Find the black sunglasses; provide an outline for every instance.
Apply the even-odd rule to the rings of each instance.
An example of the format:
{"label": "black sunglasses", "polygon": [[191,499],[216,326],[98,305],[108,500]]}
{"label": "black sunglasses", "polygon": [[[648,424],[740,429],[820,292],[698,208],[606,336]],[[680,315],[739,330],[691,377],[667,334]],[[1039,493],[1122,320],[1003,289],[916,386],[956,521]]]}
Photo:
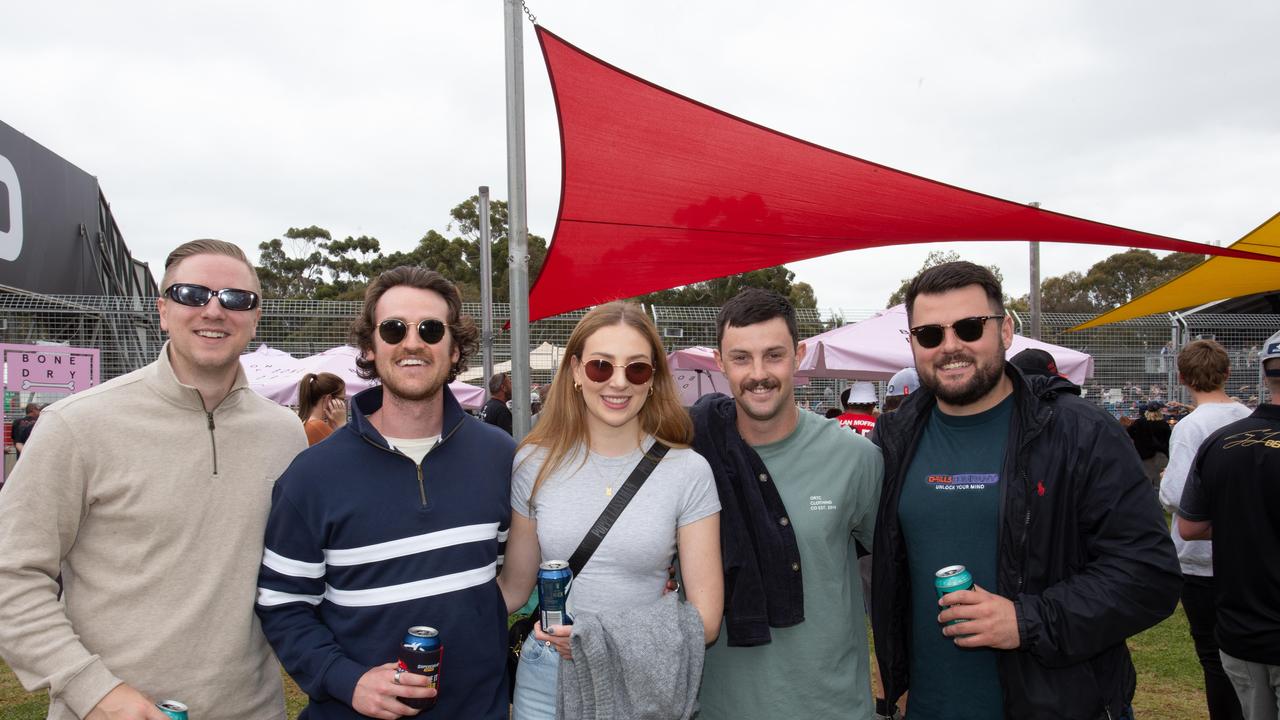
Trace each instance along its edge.
{"label": "black sunglasses", "polygon": [[203,285],[184,283],[175,283],[167,288],[164,293],[167,297],[180,304],[193,307],[202,307],[208,304],[215,295],[222,307],[228,310],[239,311],[246,311],[256,309],[259,303],[259,296],[254,292],[248,290],[228,288],[215,291]]}
{"label": "black sunglasses", "polygon": [[[593,359],[584,363],[584,371],[587,378],[595,383],[602,383],[610,381],[614,375],[615,365],[607,360]],[[640,361],[635,361],[624,365],[624,376],[629,383],[636,385],[641,385],[647,382],[652,378],[654,371],[654,366],[648,362]]]}
{"label": "black sunglasses", "polygon": [[949,324],[929,324],[912,327],[909,331],[916,339],[920,346],[927,349],[935,348],[943,342],[946,328],[952,328],[958,339],[965,342],[973,342],[979,340],[984,334],[986,320],[1003,319],[1004,315],[988,315],[964,318]]}
{"label": "black sunglasses", "polygon": [[[404,340],[408,332],[408,325],[401,319],[387,319],[378,324],[379,335],[383,341],[391,345],[396,345]],[[433,345],[439,342],[445,334],[446,324],[438,319],[424,319],[417,324],[417,330],[420,337],[425,343]]]}

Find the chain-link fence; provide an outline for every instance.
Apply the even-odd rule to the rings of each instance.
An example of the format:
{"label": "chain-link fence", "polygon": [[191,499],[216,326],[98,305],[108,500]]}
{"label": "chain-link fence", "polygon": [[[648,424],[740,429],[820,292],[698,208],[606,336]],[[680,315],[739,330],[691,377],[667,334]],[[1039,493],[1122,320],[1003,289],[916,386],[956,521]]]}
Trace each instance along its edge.
{"label": "chain-link fence", "polygon": [[[1067,332],[1091,316],[1048,313],[1042,317],[1042,340],[1091,354],[1095,364],[1094,374],[1085,384],[1085,397],[1116,412],[1131,412],[1138,403],[1154,399],[1186,399],[1185,390],[1177,385],[1176,352],[1184,343],[1199,338],[1212,338],[1222,344],[1232,356],[1232,375],[1226,390],[1234,397],[1256,404],[1261,392],[1257,354],[1264,340],[1280,328],[1280,315],[1216,315],[1154,316],[1077,332]],[[100,349],[103,381],[146,364],[156,356],[163,341],[153,299],[82,296],[46,296],[24,293],[0,293],[0,342],[28,344],[51,342]],[[253,347],[263,343],[301,358],[347,342],[348,326],[360,308],[359,302],[264,300],[262,321]],[[669,350],[716,344],[715,307],[648,307]],[[875,309],[801,310],[797,313],[802,338],[878,313]],[[540,320],[530,327],[531,349],[545,342],[563,347],[583,311]],[[817,412],[835,406],[845,381],[817,379],[797,388],[798,401]],[[500,331],[509,316],[507,304],[494,306],[493,362],[510,361],[510,335]],[[531,372],[533,383],[550,382],[552,369],[535,367]],[[9,398],[5,414],[12,416],[21,404],[46,398]],[[465,302],[463,312],[479,318],[480,305]],[[1014,316],[1019,331],[1025,318]],[[477,356],[471,366],[481,365]]]}

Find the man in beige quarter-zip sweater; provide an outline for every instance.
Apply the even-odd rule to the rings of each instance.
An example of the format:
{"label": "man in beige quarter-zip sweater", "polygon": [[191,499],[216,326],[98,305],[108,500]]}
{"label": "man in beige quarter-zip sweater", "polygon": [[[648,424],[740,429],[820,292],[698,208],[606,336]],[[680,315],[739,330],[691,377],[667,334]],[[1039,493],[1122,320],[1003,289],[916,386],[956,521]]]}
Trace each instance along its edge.
{"label": "man in beige quarter-zip sweater", "polygon": [[[258,278],[238,247],[221,241],[200,239],[180,246],[167,258],[158,311],[169,340],[154,364],[64,399],[45,409],[0,500],[0,653],[28,690],[49,689],[49,720],[167,720],[154,703],[169,698],[186,703],[194,720],[281,720],[286,717],[278,668],[253,610],[272,483],[307,442],[296,416],[250,391],[238,359],[255,332],[260,315]],[[66,591],[60,603],[55,578],[62,572]]]}

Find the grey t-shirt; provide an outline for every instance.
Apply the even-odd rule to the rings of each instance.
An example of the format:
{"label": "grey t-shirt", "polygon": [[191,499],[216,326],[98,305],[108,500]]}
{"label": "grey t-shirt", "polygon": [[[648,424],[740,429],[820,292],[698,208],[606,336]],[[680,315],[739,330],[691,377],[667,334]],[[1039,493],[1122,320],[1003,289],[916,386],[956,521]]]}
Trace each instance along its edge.
{"label": "grey t-shirt", "polygon": [[[613,525],[578,577],[574,579],[571,604],[575,612],[596,612],[645,604],[660,599],[667,577],[667,569],[676,550],[676,529],[719,512],[720,506],[711,469],[705,459],[690,449],[671,449]],[[513,465],[512,510],[536,522],[542,561],[567,560],[642,457],[642,450],[614,459],[590,452],[585,461],[581,450],[566,457],[565,462],[542,483],[531,506],[529,499],[533,484],[546,453],[544,449],[525,447],[518,452]],[[647,448],[654,440],[646,437],[641,446]]]}

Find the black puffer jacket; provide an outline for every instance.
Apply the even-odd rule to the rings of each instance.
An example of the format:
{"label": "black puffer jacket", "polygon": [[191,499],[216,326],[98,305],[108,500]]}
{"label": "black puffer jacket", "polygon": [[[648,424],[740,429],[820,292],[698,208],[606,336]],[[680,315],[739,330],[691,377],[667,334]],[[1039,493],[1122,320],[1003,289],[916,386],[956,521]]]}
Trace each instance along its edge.
{"label": "black puffer jacket", "polygon": [[[1016,651],[997,651],[1006,719],[1060,718],[1086,720],[1117,717],[1133,696],[1137,678],[1124,640],[1168,617],[1177,605],[1181,583],[1180,567],[1160,508],[1132,445],[1121,426],[1105,412],[1067,391],[1061,378],[1023,377],[1015,367],[1005,364],[1014,386],[1014,406],[1003,472],[997,554],[997,593],[1014,601],[1021,645]],[[885,483],[875,532],[872,615],[877,657],[887,697],[894,701],[910,689],[910,587],[906,550],[897,510],[905,473],[936,398],[922,387],[895,412],[882,417],[876,433],[885,460]]]}

